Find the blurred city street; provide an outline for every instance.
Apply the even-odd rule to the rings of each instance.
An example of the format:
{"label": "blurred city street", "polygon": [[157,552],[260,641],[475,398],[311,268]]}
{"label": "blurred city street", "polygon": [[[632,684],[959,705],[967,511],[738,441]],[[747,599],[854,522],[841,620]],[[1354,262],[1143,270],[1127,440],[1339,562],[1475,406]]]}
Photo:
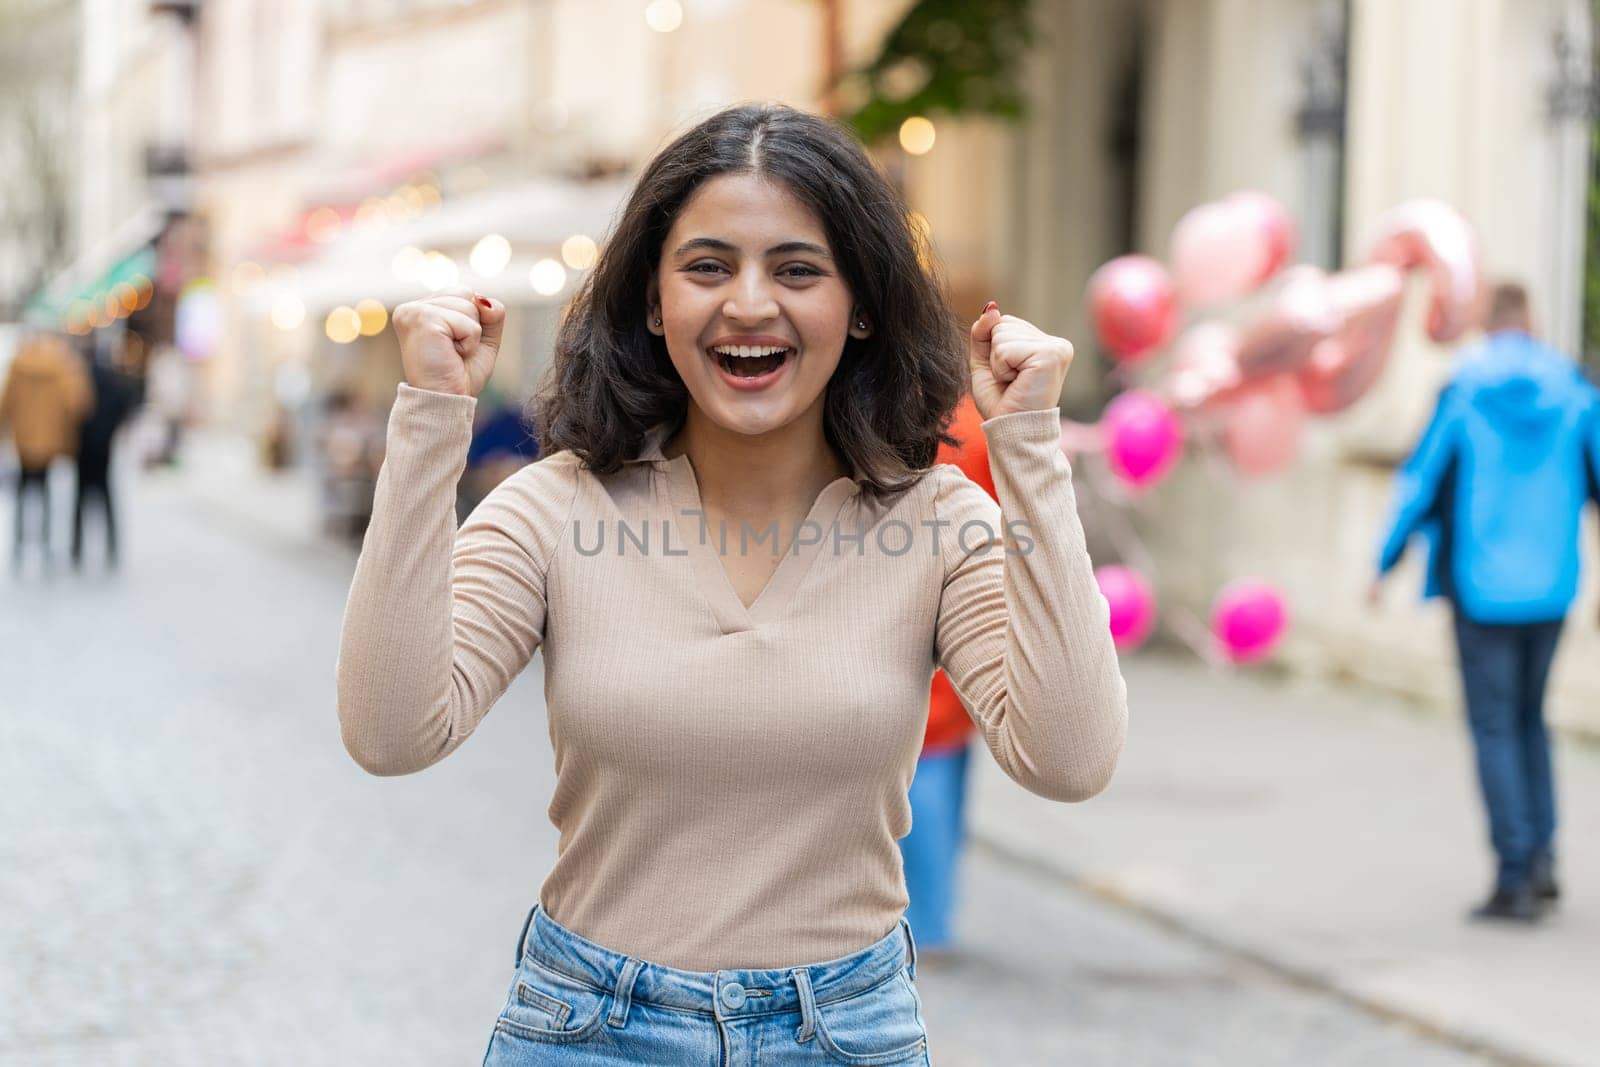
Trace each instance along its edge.
{"label": "blurred city street", "polygon": [[[127,559],[123,573],[106,577],[92,553],[84,574],[7,576],[0,619],[0,777],[7,783],[0,855],[31,877],[0,880],[0,1060],[9,1064],[475,1063],[505,992],[517,929],[553,856],[555,834],[543,814],[552,779],[537,660],[462,751],[422,775],[383,780],[364,775],[342,751],[333,704],[333,658],[353,554],[306,533],[308,487],[291,479],[239,478],[215,442],[208,463],[128,477]],[[1348,694],[1242,677],[1211,677],[1185,662],[1144,654],[1127,662],[1135,718],[1124,769],[1108,794],[1085,806],[1056,806],[1025,794],[984,760],[958,927],[965,948],[920,973],[936,1064],[1581,1064],[1600,1038],[1589,1000],[1597,950],[1595,838],[1600,759],[1591,748],[1562,752],[1572,857],[1562,916],[1535,931],[1469,929],[1460,913],[1487,871],[1462,740],[1454,722]]]}
{"label": "blurred city street", "polygon": [[[0,0],[0,877],[0,1066],[477,1064],[508,1001],[518,932],[558,856],[598,916],[573,925],[703,967],[845,943],[894,920],[903,875],[909,925],[931,945],[916,978],[939,1067],[1424,1067],[1465,1064],[1600,1067],[1600,0]],[[1072,535],[1022,580],[949,551],[918,587],[868,568],[807,601],[801,637],[722,642],[816,570],[764,579],[753,561],[694,576],[728,595],[700,660],[678,586],[652,600],[629,571],[568,571],[560,543],[617,462],[757,531],[825,503],[804,485],[911,483],[933,456],[1002,503]],[[443,556],[452,491],[458,526],[509,477],[564,450],[593,465],[559,501],[543,468],[496,513],[514,533],[456,542],[453,675],[463,706],[504,681],[536,624],[558,639],[525,670],[462,750],[424,773],[379,779],[356,764],[396,768],[430,751],[406,701],[445,659]],[[1034,420],[1028,475],[1070,468],[1082,543],[1059,482],[1021,483],[987,441],[998,412]],[[831,1046],[827,1011],[866,1010],[853,995],[819,1001],[816,1055],[844,1062],[922,1057],[915,1035],[881,1055]],[[883,728],[900,713],[902,766],[834,724]],[[575,1007],[546,992],[540,1006],[580,1059]],[[661,420],[681,423],[670,459],[632,451]],[[659,737],[566,723],[623,713]],[[883,592],[922,600],[916,614],[871,606]],[[934,665],[904,621],[936,627]],[[358,552],[374,544],[345,627]],[[896,976],[896,1023],[917,1022]]]}

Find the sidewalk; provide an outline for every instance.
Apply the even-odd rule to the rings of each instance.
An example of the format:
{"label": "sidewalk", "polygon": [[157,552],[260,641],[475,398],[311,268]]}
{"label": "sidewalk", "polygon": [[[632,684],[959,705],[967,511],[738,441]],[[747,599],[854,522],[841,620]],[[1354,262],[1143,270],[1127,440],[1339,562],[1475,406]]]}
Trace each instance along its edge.
{"label": "sidewalk", "polygon": [[191,430],[175,468],[143,472],[142,477],[156,484],[176,487],[208,515],[291,547],[327,551],[336,547],[336,542],[321,533],[318,484],[315,472],[304,466],[274,473],[263,468],[255,443],[247,437],[225,431]]}
{"label": "sidewalk", "polygon": [[971,829],[976,841],[1316,986],[1511,1061],[1600,1065],[1600,746],[1566,743],[1558,751],[1560,873],[1566,895],[1557,911],[1533,930],[1467,923],[1464,914],[1490,888],[1491,864],[1467,735],[1456,717],[1428,714],[1381,695],[1250,673],[1216,674],[1197,662],[1156,653],[1125,658],[1132,722],[1122,764],[1108,792],[1085,805],[1055,805],[1021,791],[988,759],[980,760],[973,793]]}

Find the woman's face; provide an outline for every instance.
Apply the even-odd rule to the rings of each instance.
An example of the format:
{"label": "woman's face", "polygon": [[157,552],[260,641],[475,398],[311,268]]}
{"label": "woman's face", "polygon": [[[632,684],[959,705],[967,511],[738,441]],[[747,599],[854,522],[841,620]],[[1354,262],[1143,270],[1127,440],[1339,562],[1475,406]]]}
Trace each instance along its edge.
{"label": "woman's face", "polygon": [[820,432],[824,391],[838,364],[847,336],[866,337],[820,221],[783,184],[749,174],[727,174],[708,180],[689,198],[666,237],[652,288],[648,320],[652,332],[664,337],[671,360],[690,393],[692,419],[698,415],[729,431],[750,435],[766,434],[802,420],[813,420]]}

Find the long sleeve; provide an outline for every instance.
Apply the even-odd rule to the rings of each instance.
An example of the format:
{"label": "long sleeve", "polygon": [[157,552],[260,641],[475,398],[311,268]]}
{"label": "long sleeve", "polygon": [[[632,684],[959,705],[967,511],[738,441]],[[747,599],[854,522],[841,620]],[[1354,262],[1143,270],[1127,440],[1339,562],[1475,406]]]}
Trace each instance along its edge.
{"label": "long sleeve", "polygon": [[1077,511],[1068,461],[1059,448],[1059,414],[1052,409],[1003,415],[983,422],[999,504],[951,468],[942,470],[935,503],[945,574],[937,625],[935,655],[967,707],[995,759],[1010,777],[1032,792],[1052,799],[1074,801],[1094,796],[1108,784],[1120,755],[1127,729],[1127,696],[1109,627],[1108,608],[1098,589]]}
{"label": "long sleeve", "polygon": [[1410,538],[1433,509],[1441,483],[1454,455],[1455,422],[1450,413],[1453,395],[1448,386],[1441,394],[1433,416],[1413,453],[1397,471],[1390,527],[1381,547],[1378,562],[1378,573],[1385,574],[1398,563]]}
{"label": "long sleeve", "polygon": [[401,383],[388,426],[387,451],[376,486],[373,511],[347,603],[336,670],[338,708],[344,744],[353,758],[372,774],[406,774],[438,762],[463,742],[529,661],[542,639],[545,617],[545,576],[576,493],[575,460],[563,452],[523,469],[496,488],[456,532],[455,492],[470,441],[475,399],[419,390]]}

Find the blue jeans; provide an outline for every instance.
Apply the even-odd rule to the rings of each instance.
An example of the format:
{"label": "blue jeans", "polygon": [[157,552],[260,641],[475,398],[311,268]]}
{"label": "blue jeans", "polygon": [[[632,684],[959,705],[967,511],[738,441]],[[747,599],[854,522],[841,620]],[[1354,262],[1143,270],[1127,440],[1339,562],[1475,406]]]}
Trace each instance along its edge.
{"label": "blue jeans", "polygon": [[971,747],[970,743],[955,750],[925,754],[919,759],[908,795],[912,813],[912,828],[900,843],[909,902],[906,915],[918,943],[924,948],[944,948],[950,943],[957,877],[957,866],[964,834],[964,812],[967,774]]}
{"label": "blue jeans", "polygon": [[1511,890],[1527,881],[1535,858],[1551,851],[1556,824],[1555,800],[1550,745],[1543,712],[1544,691],[1561,630],[1562,620],[1535,624],[1489,625],[1472,621],[1456,611],[1455,626],[1468,719],[1474,743],[1479,781],[1488,817],[1492,845],[1498,859],[1498,888]]}
{"label": "blue jeans", "polygon": [[905,919],[876,943],[850,956],[810,965],[768,970],[685,971],[654,964],[604,948],[555,923],[540,906],[534,906],[519,940],[517,969],[483,1061],[485,1067],[556,1064],[583,1067],[637,1065],[781,1067],[820,1064],[873,1065],[930,1064],[920,998],[914,985],[916,951]]}

